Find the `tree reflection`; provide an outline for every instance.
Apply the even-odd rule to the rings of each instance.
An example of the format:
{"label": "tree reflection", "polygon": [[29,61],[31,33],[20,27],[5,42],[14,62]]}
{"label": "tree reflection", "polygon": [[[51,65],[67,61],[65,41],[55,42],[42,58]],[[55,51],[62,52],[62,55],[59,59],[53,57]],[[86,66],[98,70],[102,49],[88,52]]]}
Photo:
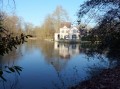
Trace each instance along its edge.
{"label": "tree reflection", "polygon": [[[118,64],[120,60],[119,61],[120,57],[120,50],[118,49],[119,50],[105,48],[99,44],[88,44],[92,47],[90,48],[89,49],[86,53],[86,55],[88,55],[90,57],[95,57],[93,56],[98,55],[99,58],[103,56],[103,55],[107,58],[109,58],[107,59],[111,62],[114,61],[112,62],[117,61]],[[95,46],[95,47],[94,48],[94,46]]]}
{"label": "tree reflection", "polygon": [[[88,44],[89,46],[87,47],[92,46],[87,50],[88,51],[84,53],[87,55],[88,59],[91,59],[89,58],[94,59],[96,56],[101,62],[101,64],[97,64],[91,65],[93,66],[88,66],[87,71],[87,73],[91,76],[89,77],[94,76],[98,74],[105,69],[112,68],[116,66],[119,66],[120,64],[120,59],[119,61],[120,57],[120,51],[118,50],[109,49],[101,47],[101,45],[99,44]],[[104,64],[103,66],[102,64],[103,62]],[[107,62],[106,60],[107,58]]]}
{"label": "tree reflection", "polygon": [[54,48],[53,51],[58,53],[57,54],[57,55],[54,59],[54,57],[50,59],[51,61],[50,60],[51,63],[57,71],[62,71],[60,70],[64,69],[71,57],[72,57],[79,54],[80,53],[80,49],[78,48],[80,48],[80,44],[68,44],[55,42],[54,44]]}
{"label": "tree reflection", "polygon": [[80,44],[67,44],[63,43],[51,42],[38,40],[40,41],[36,40],[29,40],[26,45],[27,48],[25,48],[27,52],[29,49],[29,52],[32,52],[33,49],[36,48],[40,50],[44,56],[46,61],[48,64],[52,64],[53,66],[56,70],[57,71],[62,71],[60,70],[64,69],[68,62],[71,58],[72,57],[76,55],[79,55],[80,53]]}
{"label": "tree reflection", "polygon": [[[35,51],[36,54],[36,49],[38,54],[37,55],[42,54],[43,58],[45,61],[45,67],[49,65],[50,69],[52,66],[53,72],[55,68],[55,73],[57,74],[58,82],[57,80],[53,81],[55,88],[59,88],[64,87],[62,88],[68,87],[69,84],[77,84],[79,79],[82,77],[83,77],[83,75],[81,76],[82,73],[80,73],[81,71],[83,69],[79,69],[81,66],[80,67],[78,63],[75,65],[76,66],[74,69],[74,64],[72,65],[71,60],[72,58],[72,61],[75,60],[79,61],[80,63],[85,62],[87,63],[85,64],[80,64],[87,66],[87,70],[82,71],[83,72],[87,72],[86,75],[88,74],[93,76],[95,74],[99,71],[105,68],[109,68],[115,65],[116,63],[116,61],[108,58],[108,57],[113,58],[109,56],[108,55],[109,51],[108,50],[101,52],[100,52],[96,46],[98,45],[96,44],[70,44],[49,42],[47,41],[29,40],[26,44],[19,46],[17,50],[12,51],[10,55],[9,54],[4,56],[5,57],[0,57],[1,59],[0,61],[1,65],[0,65],[3,70],[4,64],[6,65],[6,63],[9,67],[13,67],[16,63],[18,59],[22,59],[20,57],[22,56],[21,53],[26,55],[30,54],[30,55]],[[86,57],[89,59],[87,60],[78,60],[76,59],[81,58],[80,54],[83,54],[82,57]],[[19,73],[17,71],[11,74],[15,74],[19,75]],[[95,61],[93,63],[92,57],[94,59],[95,57]],[[70,68],[70,70],[69,71],[68,65]],[[97,64],[97,62],[99,63],[101,64]],[[6,60],[9,59],[10,57],[10,60]],[[42,58],[41,55],[40,58]],[[35,65],[36,67],[38,66],[36,65]],[[71,67],[73,68],[72,70],[71,68]],[[16,83],[12,84],[15,85],[15,84]],[[68,70],[65,69],[67,69],[68,67]],[[7,79],[6,76],[5,78]],[[12,53],[13,51],[13,55]],[[38,69],[37,71],[39,71]],[[25,57],[26,59],[26,56]],[[105,59],[106,58],[108,59]],[[71,72],[72,71],[72,74]],[[72,80],[72,83],[71,82]]]}
{"label": "tree reflection", "polygon": [[[3,80],[0,80],[0,89],[22,89],[20,88],[19,79],[19,75],[17,73],[13,73],[15,74],[11,74],[8,78],[7,76],[7,82]],[[7,73],[7,75],[8,75],[8,74]]]}
{"label": "tree reflection", "polygon": [[3,64],[8,64],[12,62],[15,63],[13,62],[17,61],[22,55],[20,51],[21,51],[20,47],[22,46],[19,46],[18,49],[13,49],[10,53],[6,54],[3,55],[5,56],[0,56],[1,63],[0,61],[0,63]]}
{"label": "tree reflection", "polygon": [[[16,66],[16,61],[22,56],[21,53],[21,45],[16,49],[12,49],[12,51],[7,54],[3,54],[5,55],[3,56],[0,55],[0,89],[9,89],[7,88],[13,89],[17,89],[15,88],[18,84],[18,77],[22,71],[24,69],[22,67],[18,66]],[[12,78],[15,78],[15,81],[13,81],[14,79]]]}

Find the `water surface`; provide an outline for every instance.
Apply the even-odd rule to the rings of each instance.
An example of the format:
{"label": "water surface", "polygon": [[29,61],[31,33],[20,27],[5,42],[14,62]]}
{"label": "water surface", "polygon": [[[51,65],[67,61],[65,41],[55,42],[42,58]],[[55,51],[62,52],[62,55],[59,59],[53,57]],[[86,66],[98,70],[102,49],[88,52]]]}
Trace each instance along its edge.
{"label": "water surface", "polygon": [[15,66],[13,65],[21,66],[23,69],[21,73],[20,71],[20,75],[17,73],[4,73],[4,76],[7,80],[7,82],[6,82],[1,79],[0,80],[0,89],[66,89],[71,86],[75,85],[84,80],[89,78],[95,74],[99,71],[104,68],[108,68],[112,66],[115,62],[113,60],[112,62],[104,55],[99,56],[98,54],[94,54],[92,57],[88,57],[88,55],[86,55],[89,50],[89,47],[84,47],[80,44],[60,44],[55,42],[39,41],[30,41],[24,44],[23,44],[16,49],[2,57],[1,55],[0,58],[0,67],[3,68],[7,65],[8,66]]}

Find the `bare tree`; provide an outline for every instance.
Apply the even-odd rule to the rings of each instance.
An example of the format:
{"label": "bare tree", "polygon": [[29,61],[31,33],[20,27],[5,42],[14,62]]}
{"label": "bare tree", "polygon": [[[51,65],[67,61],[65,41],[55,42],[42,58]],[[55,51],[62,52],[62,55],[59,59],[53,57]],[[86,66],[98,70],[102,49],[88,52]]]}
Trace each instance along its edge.
{"label": "bare tree", "polygon": [[42,27],[42,28],[44,32],[44,36],[47,38],[52,38],[53,39],[55,29],[54,26],[54,21],[52,16],[50,15],[49,15],[45,18],[43,26]]}
{"label": "bare tree", "polygon": [[12,2],[15,9],[16,6],[15,1],[15,0],[0,0],[0,5],[1,9],[6,5],[11,6],[10,2]]}
{"label": "bare tree", "polygon": [[67,11],[66,10],[61,7],[63,6],[57,6],[55,10],[52,15],[53,15],[54,23],[54,27],[56,31],[58,31],[60,27],[62,21],[63,22],[68,22],[69,21],[69,17]]}
{"label": "bare tree", "polygon": [[11,15],[11,16],[7,14],[4,14],[4,16],[3,20],[4,18],[3,23],[3,27],[9,31],[10,33],[14,33],[14,35],[22,34],[21,33],[22,31],[21,20],[18,16],[14,15]]}

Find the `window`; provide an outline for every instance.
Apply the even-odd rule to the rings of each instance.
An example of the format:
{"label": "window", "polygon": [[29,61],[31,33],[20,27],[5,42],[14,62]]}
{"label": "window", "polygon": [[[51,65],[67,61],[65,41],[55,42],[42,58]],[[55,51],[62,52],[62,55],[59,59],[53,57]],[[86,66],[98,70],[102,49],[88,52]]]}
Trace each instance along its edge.
{"label": "window", "polygon": [[67,35],[66,34],[65,39],[69,39],[69,35]]}
{"label": "window", "polygon": [[57,46],[59,49],[59,44]]}
{"label": "window", "polygon": [[60,35],[58,33],[58,39],[60,39]]}
{"label": "window", "polygon": [[72,35],[72,39],[76,39],[77,38],[76,35]]}
{"label": "window", "polygon": [[73,32],[74,33],[78,32],[74,29]]}
{"label": "window", "polygon": [[76,49],[76,44],[73,44],[72,47],[72,49]]}

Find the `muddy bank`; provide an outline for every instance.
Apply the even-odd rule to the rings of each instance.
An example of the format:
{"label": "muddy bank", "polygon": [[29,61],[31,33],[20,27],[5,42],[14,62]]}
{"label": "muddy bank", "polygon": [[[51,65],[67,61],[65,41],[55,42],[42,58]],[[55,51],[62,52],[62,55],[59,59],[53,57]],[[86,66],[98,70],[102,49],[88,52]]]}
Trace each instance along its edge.
{"label": "muddy bank", "polygon": [[89,80],[84,81],[77,85],[78,86],[71,87],[71,89],[120,89],[120,66],[118,67],[116,67],[112,69],[107,69],[103,70],[100,74],[94,77],[93,77]]}

